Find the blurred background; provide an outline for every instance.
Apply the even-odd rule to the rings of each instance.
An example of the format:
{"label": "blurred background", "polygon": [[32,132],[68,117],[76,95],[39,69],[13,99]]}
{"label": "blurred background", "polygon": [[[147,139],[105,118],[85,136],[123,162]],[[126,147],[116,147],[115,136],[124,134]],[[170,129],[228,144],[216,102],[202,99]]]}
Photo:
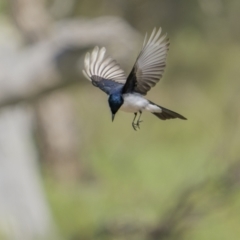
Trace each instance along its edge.
{"label": "blurred background", "polygon": [[[13,240],[57,239],[68,240],[133,240],[191,240],[220,240],[240,238],[240,111],[239,105],[240,77],[240,0],[209,0],[170,0],[166,1],[122,0],[0,0],[0,239]],[[184,115],[188,120],[161,121],[151,114],[144,113],[140,131],[135,132],[131,125],[133,115],[119,112],[112,124],[106,95],[84,78],[82,72],[84,55],[96,45],[106,47],[109,55],[116,59],[125,71],[129,73],[140,49],[146,32],[150,33],[155,26],[161,26],[170,38],[170,49],[167,60],[167,66],[163,79],[148,95],[148,99]]]}

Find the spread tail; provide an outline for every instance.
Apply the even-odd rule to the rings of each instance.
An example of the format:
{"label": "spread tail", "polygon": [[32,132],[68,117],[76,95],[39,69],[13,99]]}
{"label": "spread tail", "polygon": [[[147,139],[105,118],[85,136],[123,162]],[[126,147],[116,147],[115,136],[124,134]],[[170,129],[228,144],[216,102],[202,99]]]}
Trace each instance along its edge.
{"label": "spread tail", "polygon": [[183,120],[187,120],[188,119],[183,116],[175,112],[170,110],[157,105],[157,106],[161,108],[162,112],[152,112],[153,114],[162,120],[171,119],[173,119],[178,118]]}

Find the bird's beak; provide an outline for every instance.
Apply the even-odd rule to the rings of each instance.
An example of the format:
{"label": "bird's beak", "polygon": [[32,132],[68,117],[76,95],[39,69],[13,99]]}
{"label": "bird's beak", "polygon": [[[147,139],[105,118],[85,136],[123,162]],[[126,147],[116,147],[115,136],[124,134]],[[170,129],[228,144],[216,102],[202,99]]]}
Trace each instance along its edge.
{"label": "bird's beak", "polygon": [[115,114],[112,114],[112,121],[114,121]]}

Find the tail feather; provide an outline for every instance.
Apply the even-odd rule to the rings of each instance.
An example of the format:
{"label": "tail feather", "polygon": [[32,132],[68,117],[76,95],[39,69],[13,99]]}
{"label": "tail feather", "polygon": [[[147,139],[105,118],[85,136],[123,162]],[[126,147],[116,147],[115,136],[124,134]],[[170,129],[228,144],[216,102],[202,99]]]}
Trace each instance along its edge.
{"label": "tail feather", "polygon": [[170,110],[157,105],[159,107],[162,109],[162,112],[152,112],[153,114],[162,120],[171,119],[173,119],[178,118],[183,120],[187,120],[188,119],[183,116],[175,112]]}

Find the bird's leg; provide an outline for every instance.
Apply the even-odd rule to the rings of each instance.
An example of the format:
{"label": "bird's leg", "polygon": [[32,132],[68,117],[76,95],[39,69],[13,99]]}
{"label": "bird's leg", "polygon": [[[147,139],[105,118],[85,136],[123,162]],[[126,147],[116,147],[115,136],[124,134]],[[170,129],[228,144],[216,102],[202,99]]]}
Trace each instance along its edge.
{"label": "bird's leg", "polygon": [[137,125],[134,121],[135,121],[137,115],[137,111],[135,114],[134,112],[134,118],[132,122],[132,126],[135,131],[138,130],[136,129]]}
{"label": "bird's leg", "polygon": [[140,120],[142,113],[142,111],[139,111],[140,115],[139,116],[136,124],[139,129],[140,129],[140,123],[143,121],[141,120]]}

